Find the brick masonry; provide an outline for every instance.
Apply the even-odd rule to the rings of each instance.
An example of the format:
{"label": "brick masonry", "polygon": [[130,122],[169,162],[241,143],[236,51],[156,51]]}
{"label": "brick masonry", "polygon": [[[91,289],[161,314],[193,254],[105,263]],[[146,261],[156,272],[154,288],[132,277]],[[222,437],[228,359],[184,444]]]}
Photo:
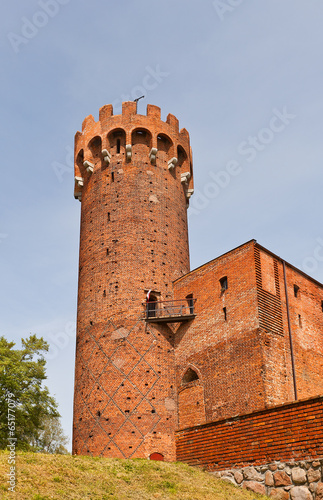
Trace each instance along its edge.
{"label": "brick masonry", "polygon": [[[174,432],[177,424],[174,358],[174,334],[167,325],[148,325],[143,318],[144,303],[148,289],[160,300],[168,300],[173,298],[172,281],[189,272],[189,259],[187,221],[188,190],[193,188],[192,164],[189,136],[185,129],[179,130],[178,120],[169,113],[166,122],[161,120],[161,111],[157,106],[147,105],[147,116],[136,114],[136,102],[123,103],[122,114],[114,116],[110,105],[101,108],[98,122],[90,115],[84,120],[82,130],[75,135],[75,197],[81,200],[81,218],[75,383],[73,437],[73,453],[121,457],[148,457],[153,453],[162,453],[166,460],[175,460]],[[178,162],[172,166],[168,165],[175,156]],[[182,175],[188,173],[187,182],[183,182]]]}
{"label": "brick masonry", "polygon": [[[122,114],[114,116],[111,104],[101,108],[98,122],[90,115],[83,121],[82,131],[75,135],[75,197],[81,201],[81,218],[73,433],[73,453],[120,457],[148,457],[154,453],[161,453],[167,461],[176,459],[175,430],[213,422],[215,426],[224,419],[256,412],[254,418],[259,419],[259,411],[293,401],[297,399],[312,398],[323,393],[323,286],[252,240],[190,272],[187,221],[187,209],[193,190],[192,156],[188,133],[171,114],[162,122],[160,108],[148,104],[147,115],[137,115],[135,102],[123,103]],[[183,300],[189,309],[194,300],[194,320],[161,323],[145,321],[145,301],[148,290],[156,301]],[[179,445],[185,448],[185,436]]]}
{"label": "brick masonry", "polygon": [[177,431],[176,435],[177,451],[177,459],[192,465],[202,466],[211,471],[224,471],[232,468],[236,469],[251,466],[262,466],[279,460],[284,462],[315,459],[323,456],[323,395],[315,398],[290,403],[247,414]]}

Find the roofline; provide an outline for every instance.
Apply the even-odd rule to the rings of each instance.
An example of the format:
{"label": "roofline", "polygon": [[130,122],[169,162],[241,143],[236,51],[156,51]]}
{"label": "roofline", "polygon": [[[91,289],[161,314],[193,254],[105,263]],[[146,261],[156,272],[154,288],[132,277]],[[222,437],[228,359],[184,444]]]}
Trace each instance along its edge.
{"label": "roofline", "polygon": [[318,281],[293,265],[288,262],[287,261],[258,243],[256,239],[252,239],[236,247],[205,263],[173,281],[174,284],[178,282],[189,275],[197,271],[215,261],[222,258],[228,254],[235,251],[244,246],[248,245],[252,243],[260,249],[266,252],[278,260],[284,263],[289,267],[306,278],[314,283],[323,289],[323,284]]}
{"label": "roofline", "polygon": [[254,239],[252,239],[236,247],[205,263],[201,265],[189,272],[180,277],[173,281],[173,283],[176,283],[185,277],[197,271],[205,266],[209,265],[210,263],[215,261],[223,257],[228,254],[237,250],[242,247],[247,245],[253,242],[255,244],[257,244],[257,241]]}
{"label": "roofline", "polygon": [[307,274],[303,271],[295,266],[291,264],[284,259],[283,259],[279,256],[269,250],[256,242],[255,241],[256,246],[260,249],[265,251],[274,257],[282,262],[285,262],[286,265],[298,273],[302,275],[309,280],[313,282],[317,285],[323,288],[323,284]]}

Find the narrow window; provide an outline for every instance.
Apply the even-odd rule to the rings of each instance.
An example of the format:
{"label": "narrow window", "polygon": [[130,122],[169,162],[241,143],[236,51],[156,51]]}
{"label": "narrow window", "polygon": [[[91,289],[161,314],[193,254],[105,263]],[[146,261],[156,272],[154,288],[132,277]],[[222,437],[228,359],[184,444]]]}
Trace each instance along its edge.
{"label": "narrow window", "polygon": [[108,221],[110,221],[110,212],[108,212]]}
{"label": "narrow window", "polygon": [[114,172],[112,172],[111,175],[111,181],[114,182]]}
{"label": "narrow window", "polygon": [[228,289],[228,281],[227,276],[223,277],[218,281],[220,281],[221,291],[222,292],[223,292]]}
{"label": "narrow window", "polygon": [[224,316],[224,320],[227,321],[227,311],[225,306],[223,309]]}
{"label": "narrow window", "polygon": [[117,151],[118,155],[120,152],[121,144],[121,140],[119,139],[117,139]]}
{"label": "narrow window", "polygon": [[300,313],[298,316],[299,327],[302,328],[302,319]]}
{"label": "narrow window", "polygon": [[190,294],[186,296],[187,302],[188,302],[189,314],[193,315],[194,313],[194,303],[193,294]]}
{"label": "narrow window", "polygon": [[109,249],[107,247],[106,251],[108,257],[109,254]]}
{"label": "narrow window", "polygon": [[298,297],[299,289],[300,288],[296,285],[294,285],[294,296],[297,297]]}

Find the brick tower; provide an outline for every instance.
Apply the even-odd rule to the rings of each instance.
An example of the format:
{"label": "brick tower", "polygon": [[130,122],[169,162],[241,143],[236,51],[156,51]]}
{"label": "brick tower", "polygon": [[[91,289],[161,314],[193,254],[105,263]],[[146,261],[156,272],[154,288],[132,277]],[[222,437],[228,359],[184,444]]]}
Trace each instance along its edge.
{"label": "brick tower", "polygon": [[186,297],[186,303],[173,303],[172,282],[189,271],[189,256],[186,212],[189,198],[193,192],[192,161],[188,131],[179,129],[178,120],[171,114],[162,122],[159,107],[148,105],[147,116],[137,114],[136,102],[125,102],[122,108],[122,115],[114,116],[111,104],[101,108],[97,123],[91,114],[83,122],[82,132],[77,132],[75,139],[75,197],[81,201],[81,216],[75,385],[73,439],[73,453],[125,458],[136,457],[149,457],[156,453],[168,460],[175,459],[174,432],[177,426],[176,393],[173,328],[168,321],[163,322],[156,309],[155,300],[170,318],[175,308],[189,307],[186,316],[193,312],[191,299]]}

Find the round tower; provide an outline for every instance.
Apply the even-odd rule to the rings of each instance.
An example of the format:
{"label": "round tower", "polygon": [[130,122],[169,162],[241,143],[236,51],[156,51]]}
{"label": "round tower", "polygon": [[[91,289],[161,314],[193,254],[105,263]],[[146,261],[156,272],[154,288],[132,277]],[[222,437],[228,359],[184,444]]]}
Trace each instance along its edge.
{"label": "round tower", "polygon": [[[183,313],[184,304],[174,304],[172,282],[189,271],[189,257],[186,207],[193,192],[192,160],[188,133],[185,129],[179,130],[178,120],[169,113],[166,122],[161,120],[160,107],[147,105],[147,116],[137,114],[136,102],[124,102],[121,115],[114,116],[111,104],[101,108],[97,123],[91,114],[83,122],[82,131],[75,135],[75,197],[81,201],[81,217],[78,298],[73,437],[73,453],[125,458],[150,456],[157,452],[169,461],[175,459],[174,433],[177,423],[177,406],[175,390],[174,335],[171,321]],[[192,298],[187,298],[189,307],[187,317],[192,310]]]}

